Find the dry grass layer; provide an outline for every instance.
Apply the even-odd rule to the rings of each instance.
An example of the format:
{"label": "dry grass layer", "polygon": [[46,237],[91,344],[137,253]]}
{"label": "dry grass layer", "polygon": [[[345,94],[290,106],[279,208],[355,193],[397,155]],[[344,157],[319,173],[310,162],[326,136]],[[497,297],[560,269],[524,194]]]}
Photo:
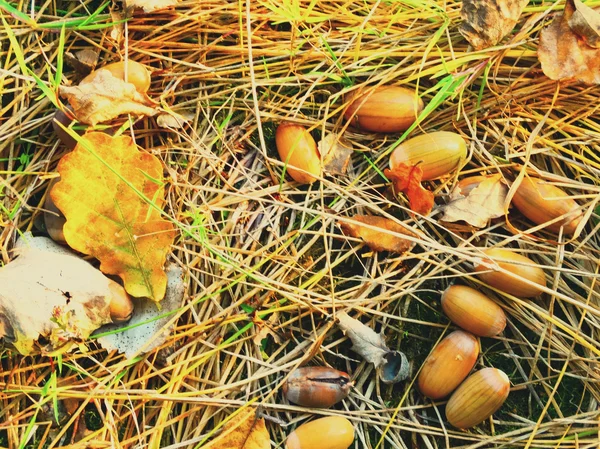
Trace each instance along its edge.
{"label": "dry grass layer", "polygon": [[[152,118],[131,123],[138,144],[162,158],[168,178],[168,211],[181,228],[170,258],[186,270],[186,305],[173,316],[177,328],[160,350],[129,361],[90,344],[88,353],[22,357],[2,348],[0,379],[0,445],[12,448],[72,447],[83,448],[197,448],[209,440],[229,415],[241,407],[260,407],[283,423],[267,422],[274,447],[282,447],[286,433],[310,416],[346,415],[356,427],[355,448],[529,447],[534,448],[575,448],[598,447],[600,292],[598,288],[598,213],[600,159],[599,88],[551,81],[542,74],[536,57],[537,35],[560,6],[545,0],[530,3],[513,34],[498,47],[473,53],[458,31],[461,2],[257,0],[246,3],[222,0],[186,0],[174,9],[146,15],[136,12],[123,26],[123,39],[114,41],[107,7],[85,24],[81,21],[102,6],[96,0],[9,3],[26,17],[2,9],[0,76],[2,107],[0,115],[0,241],[4,263],[20,231],[35,229],[47,187],[60,157],[66,152],[52,132],[53,103],[41,93],[31,74],[21,72],[18,57],[53,90],[61,26],[65,23],[65,50],[72,52],[91,47],[100,51],[101,64],[128,57],[154,68],[150,95],[176,111],[194,116],[190,126],[178,131],[160,130]],[[515,211],[482,230],[440,224],[438,210],[427,218],[410,216],[406,201],[392,199],[380,174],[399,135],[373,135],[346,128],[342,118],[345,94],[363,85],[394,84],[415,88],[433,108],[412,135],[431,130],[454,130],[469,142],[469,158],[460,174],[501,173],[510,181],[524,169],[555,181],[578,199],[588,221],[581,235],[573,241],[540,231]],[[474,430],[460,431],[445,423],[443,405],[423,398],[412,383],[422,362],[440,336],[452,330],[439,305],[440,292],[453,282],[479,286],[472,268],[482,248],[495,245],[519,249],[545,268],[548,287],[541,299],[522,300],[489,289],[485,291],[509,313],[509,323],[502,337],[483,340],[478,366],[501,367],[511,378],[512,392],[502,410]],[[297,120],[318,133],[343,130],[356,147],[348,175],[324,178],[307,188],[281,178],[283,167],[274,149],[274,124],[284,119]],[[286,373],[313,357],[308,364],[327,364],[349,372],[357,384],[347,400],[330,410],[311,410],[287,404],[279,391]],[[412,361],[412,379],[391,387],[379,382],[372,366],[360,361],[333,321],[341,310],[384,332],[390,347],[404,351]],[[373,254],[356,240],[342,237],[338,222],[357,212],[392,217],[418,228],[425,236],[410,254]],[[51,427],[52,407],[68,398],[79,398],[78,409],[59,428]],[[456,174],[427,184],[442,205],[457,178]],[[62,84],[77,82],[76,73],[65,64]],[[19,47],[10,44],[7,34],[13,33]]]}

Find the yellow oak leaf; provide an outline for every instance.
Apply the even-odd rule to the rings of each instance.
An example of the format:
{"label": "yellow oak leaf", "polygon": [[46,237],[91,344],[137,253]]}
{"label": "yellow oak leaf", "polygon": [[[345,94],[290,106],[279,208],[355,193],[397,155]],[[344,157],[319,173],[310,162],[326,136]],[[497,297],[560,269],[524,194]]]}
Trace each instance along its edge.
{"label": "yellow oak leaf", "polygon": [[208,444],[202,447],[204,449],[270,449],[270,437],[263,418],[257,419],[254,410],[247,410],[241,412],[224,425],[221,434]]}
{"label": "yellow oak leaf", "polygon": [[180,0],[127,0],[126,3],[127,7],[142,8],[146,13],[158,10],[177,5]]}
{"label": "yellow oak leaf", "polygon": [[69,246],[85,254],[92,255],[101,261],[100,270],[105,273],[121,276],[128,294],[138,297],[146,297],[159,302],[165,294],[167,278],[163,268],[169,250],[175,235],[173,225],[161,218],[161,210],[164,204],[164,190],[161,182],[163,173],[162,163],[154,156],[139,150],[131,138],[126,136],[113,137],[103,133],[93,132],[85,135],[72,152],[63,156],[58,165],[61,180],[51,189],[52,200],[65,216],[64,235]]}

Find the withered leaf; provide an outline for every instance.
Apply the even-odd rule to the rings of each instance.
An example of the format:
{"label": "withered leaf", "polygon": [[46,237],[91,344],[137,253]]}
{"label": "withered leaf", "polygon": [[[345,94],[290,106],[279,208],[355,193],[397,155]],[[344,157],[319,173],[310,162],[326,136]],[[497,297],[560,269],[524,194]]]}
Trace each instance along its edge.
{"label": "withered leaf", "polygon": [[134,310],[132,317],[127,323],[111,324],[100,327],[96,333],[105,334],[97,339],[101,346],[108,350],[117,350],[125,355],[129,359],[137,355],[140,351],[147,352],[151,351],[164,343],[171,332],[171,328],[164,327],[174,318],[169,313],[181,307],[184,295],[185,286],[183,282],[183,270],[173,264],[168,266],[166,271],[168,280],[165,296],[160,305],[160,310],[154,302],[141,298],[133,298]]}
{"label": "withered leaf", "polygon": [[[582,30],[583,26],[580,19],[572,19],[577,10],[574,0],[567,0],[563,14],[556,17],[552,23],[541,32],[538,50],[538,57],[545,75],[554,80],[568,79],[573,78],[588,84],[600,84],[600,49],[586,44],[586,38],[596,45],[598,43],[592,38],[593,34]],[[586,18],[588,23],[597,25],[599,12],[591,10]],[[573,21],[578,31],[585,34],[580,37],[571,27],[570,21]]]}
{"label": "withered leaf", "polygon": [[353,344],[352,350],[357,353],[366,361],[373,364],[377,371],[382,381],[386,383],[394,383],[399,382],[407,378],[409,374],[409,363],[406,357],[402,352],[389,350],[382,334],[378,334],[369,327],[358,320],[351,317],[345,312],[337,313],[338,325],[343,333],[349,337]]}
{"label": "withered leaf", "polygon": [[247,410],[242,411],[223,426],[221,434],[212,441],[206,445],[202,446],[205,449],[270,449],[270,437],[263,418],[257,418],[254,410]]}
{"label": "withered leaf", "polygon": [[572,31],[584,40],[587,45],[594,48],[600,48],[600,13],[599,13],[583,3],[579,0],[568,0],[568,3],[572,3],[573,10],[571,17],[567,19]]}
{"label": "withered leaf", "polygon": [[476,50],[481,50],[498,44],[502,38],[512,31],[526,5],[528,4],[529,0],[463,0],[461,14],[463,21],[459,27],[459,31]]}
{"label": "withered leaf", "polygon": [[351,317],[346,312],[341,312],[336,315],[338,320],[338,325],[344,334],[348,336],[353,343],[352,350],[357,353],[368,362],[374,364],[375,368],[379,368],[386,363],[386,355],[391,352],[385,342],[383,335],[377,333],[372,329],[358,320]]}
{"label": "withered leaf", "polygon": [[146,13],[162,9],[173,6],[178,4],[179,0],[127,0],[126,4],[128,8],[139,8],[143,9]]}
{"label": "withered leaf", "polygon": [[414,243],[402,237],[378,230],[374,230],[364,225],[369,225],[402,235],[407,235],[413,237],[418,237],[416,233],[408,229],[408,227],[400,224],[390,219],[384,217],[365,215],[354,215],[352,219],[355,223],[344,221],[340,221],[340,226],[344,234],[361,239],[374,251],[390,251],[398,253],[404,253],[413,247]]}
{"label": "withered leaf", "polygon": [[70,340],[79,343],[103,324],[110,323],[111,281],[93,266],[67,249],[44,237],[34,237],[27,232],[18,242],[16,246],[18,257],[0,269],[0,336],[11,342],[21,354],[28,354],[34,349],[34,342],[41,335],[47,338],[49,343],[49,350],[71,347]]}
{"label": "withered leaf", "polygon": [[504,215],[504,206],[508,190],[506,185],[502,181],[502,175],[493,175],[482,178],[477,186],[465,194],[461,190],[460,184],[454,189],[450,197],[450,203],[444,207],[444,214],[441,220],[448,222],[464,221],[475,227],[481,228],[486,226],[490,219],[500,217]]}
{"label": "withered leaf", "polygon": [[340,175],[345,174],[348,168],[353,150],[352,145],[347,141],[337,134],[333,133],[329,133],[318,142],[318,149],[323,161],[323,168],[326,173]]}
{"label": "withered leaf", "polygon": [[75,87],[60,86],[60,94],[67,99],[73,110],[74,114],[80,122],[92,125],[107,122],[123,114],[129,114],[147,116],[154,116],[158,111],[155,102],[145,95],[138,92],[134,85],[114,76],[109,70],[100,69],[94,72],[94,77],[87,82]]}
{"label": "withered leaf", "polygon": [[410,209],[424,216],[430,213],[434,204],[434,197],[433,193],[424,188],[421,184],[423,173],[422,168],[417,165],[413,166],[409,166],[405,164],[398,164],[393,170],[389,169],[384,170],[385,176],[393,182],[395,192],[404,192],[409,200]]}
{"label": "withered leaf", "polygon": [[151,154],[140,150],[129,136],[112,137],[99,131],[85,134],[73,151],[63,156],[58,165],[61,180],[54,185],[50,193],[53,201],[67,219],[63,229],[66,242],[76,250],[95,257],[101,261],[100,268],[103,272],[120,276],[128,293],[136,297],[146,297],[159,302],[165,294],[167,279],[163,267],[175,235],[173,224],[162,219],[160,210],[164,204],[163,168],[161,162]]}

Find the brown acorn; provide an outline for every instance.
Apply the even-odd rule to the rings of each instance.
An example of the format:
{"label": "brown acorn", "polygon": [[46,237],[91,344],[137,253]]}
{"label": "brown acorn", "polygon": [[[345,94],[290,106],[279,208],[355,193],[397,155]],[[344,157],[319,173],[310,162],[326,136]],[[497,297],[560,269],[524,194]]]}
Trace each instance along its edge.
{"label": "brown acorn", "polygon": [[512,204],[526,217],[536,224],[542,224],[560,217],[564,218],[544,228],[557,234],[562,226],[565,234],[570,235],[574,233],[582,218],[582,213],[577,202],[573,199],[569,197],[567,193],[561,189],[548,183],[542,179],[525,177],[520,184],[512,200]]}
{"label": "brown acorn", "polygon": [[488,418],[500,408],[507,398],[510,391],[510,381],[504,372],[495,368],[486,368],[476,372],[467,378],[452,395],[446,406],[446,416],[449,423],[458,428],[465,429],[470,428],[482,422]]}
{"label": "brown acorn", "polygon": [[286,165],[286,171],[295,181],[305,184],[309,184],[317,180],[321,173],[322,168],[320,156],[317,149],[317,145],[309,132],[303,126],[289,122],[282,122],[278,127],[276,131],[276,145],[281,159]]}
{"label": "brown acorn", "polygon": [[296,369],[288,378],[283,387],[283,392],[289,401],[306,407],[327,408],[344,399],[348,394],[353,385],[347,373],[330,368],[322,367],[304,367]]}
{"label": "brown acorn", "polygon": [[469,333],[459,330],[450,334],[441,341],[426,359],[418,377],[418,385],[420,390],[424,395],[433,399],[440,399],[450,394],[467,376],[474,366],[479,354],[479,344],[476,337]]}
{"label": "brown acorn", "polygon": [[111,319],[114,323],[118,323],[128,321],[132,316],[134,307],[131,299],[129,295],[121,285],[109,279],[109,289],[112,294],[112,298],[110,302],[110,315]]}
{"label": "brown acorn", "polygon": [[500,334],[504,329],[506,325],[506,316],[502,308],[484,294],[472,288],[461,285],[454,285],[447,288],[444,292],[441,299],[441,305],[444,312],[452,322],[463,329],[468,331],[478,336],[489,337]]}
{"label": "brown acorn", "polygon": [[146,93],[150,87],[151,81],[150,73],[144,65],[132,60],[128,60],[109,64],[99,68],[85,77],[80,84],[85,84],[90,82],[95,77],[97,70],[101,69],[110,71],[113,76],[120,79],[125,80],[135,86],[137,91],[141,93]]}
{"label": "brown acorn", "polygon": [[399,145],[392,153],[390,157],[390,167],[392,170],[400,164],[411,165],[419,165],[423,170],[423,180],[431,180],[447,174],[456,168],[461,160],[465,159],[467,155],[467,150],[466,143],[462,137],[455,133],[443,131],[438,131],[417,136],[406,141]]}
{"label": "brown acorn", "polygon": [[305,423],[293,431],[287,438],[285,444],[285,449],[347,449],[352,443],[354,439],[354,428],[349,420],[343,417],[335,416],[330,416]]}
{"label": "brown acorn", "polygon": [[[492,248],[482,251],[487,257],[486,264],[492,264],[494,261],[498,266],[516,275],[514,277],[499,271],[489,271],[490,268],[481,264],[475,265],[475,271],[477,275],[482,281],[495,288],[515,296],[524,298],[535,297],[542,293],[541,287],[546,287],[546,281],[544,271],[529,258],[507,249],[497,248]],[[527,281],[532,282],[532,285],[526,282]]]}
{"label": "brown acorn", "polygon": [[423,101],[415,95],[415,91],[406,88],[394,86],[382,86],[372,89],[368,89],[353,96],[349,105],[344,114],[345,120],[350,120],[353,125],[366,131],[390,133],[403,131],[409,128],[415,121],[424,106]]}

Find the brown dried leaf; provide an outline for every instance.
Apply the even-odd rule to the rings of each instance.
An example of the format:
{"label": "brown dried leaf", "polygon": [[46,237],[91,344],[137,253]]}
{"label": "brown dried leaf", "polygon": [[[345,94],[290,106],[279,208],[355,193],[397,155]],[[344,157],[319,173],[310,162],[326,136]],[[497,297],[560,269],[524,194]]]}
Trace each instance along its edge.
{"label": "brown dried leaf", "polygon": [[[555,18],[551,25],[542,30],[538,50],[538,57],[545,75],[554,80],[559,80],[573,78],[588,84],[600,84],[600,49],[594,48],[586,44],[586,40],[578,36],[571,27],[570,23],[577,10],[574,0],[567,0],[563,14]],[[577,31],[585,33],[589,40],[590,35],[582,30],[583,26],[580,19],[576,17],[574,20]],[[592,10],[592,18],[588,16],[587,21],[591,23],[598,23],[598,13]]]}
{"label": "brown dried leaf", "polygon": [[498,44],[502,38],[512,31],[526,5],[528,4],[529,0],[463,0],[461,15],[463,22],[459,27],[459,31],[476,50],[481,50]]}
{"label": "brown dried leaf", "polygon": [[270,437],[263,418],[257,419],[254,410],[246,410],[241,412],[224,425],[222,429],[222,433],[207,445],[201,446],[205,449],[270,449]]}
{"label": "brown dried leaf", "polygon": [[146,13],[158,10],[177,5],[180,0],[127,0],[126,4],[128,8],[139,8],[143,9]]}
{"label": "brown dried leaf", "polygon": [[41,335],[48,339],[50,350],[70,347],[69,343],[72,339],[77,343],[85,339],[100,326],[111,322],[110,313],[110,305],[113,295],[110,286],[111,281],[90,264],[67,249],[44,237],[34,237],[27,232],[17,243],[19,257],[0,268],[0,336],[11,342],[21,354],[28,354],[34,349],[34,341]]}
{"label": "brown dried leaf", "polygon": [[481,228],[486,226],[490,219],[500,217],[504,215],[504,205],[508,191],[507,186],[503,183],[501,174],[487,177],[476,187],[469,192],[466,196],[461,192],[461,188],[457,186],[452,193],[450,198],[450,202],[444,209],[444,215],[440,220],[449,222],[464,221],[475,227]]}
{"label": "brown dried leaf", "polygon": [[[571,16],[568,20],[569,25],[572,31],[584,40],[587,45],[594,48],[600,48],[600,13],[582,3],[580,0],[572,0],[574,10]],[[571,0],[567,1],[571,4]]]}
{"label": "brown dried leaf", "polygon": [[421,184],[423,173],[423,169],[417,165],[411,166],[404,164],[399,164],[393,169],[388,169],[384,170],[385,176],[393,182],[395,192],[404,192],[409,200],[410,209],[417,213],[426,216],[431,212],[434,204],[434,197],[433,193],[424,188]]}
{"label": "brown dried leaf", "polygon": [[374,364],[375,368],[379,368],[386,363],[386,357],[391,351],[386,344],[383,335],[378,333],[358,320],[350,317],[347,313],[343,312],[337,314],[338,324],[343,333],[349,337],[353,343],[352,350],[357,353],[368,362]]}
{"label": "brown dried leaf", "polygon": [[339,222],[344,234],[361,239],[374,251],[390,251],[402,254],[414,247],[414,243],[404,238],[384,232],[372,229],[364,225],[374,226],[394,233],[406,235],[414,237],[419,237],[414,232],[390,219],[378,216],[356,215],[351,218],[358,223]]}
{"label": "brown dried leaf", "polygon": [[133,84],[128,83],[114,76],[108,70],[100,69],[94,72],[94,77],[84,84],[74,87],[60,86],[60,95],[66,97],[73,110],[74,115],[83,123],[92,125],[107,122],[123,114],[154,116],[158,111],[156,104],[148,97],[138,92]]}
{"label": "brown dried leaf", "polygon": [[322,158],[324,171],[330,174],[345,174],[348,168],[353,150],[352,145],[337,134],[329,133],[318,142],[318,151]]}

